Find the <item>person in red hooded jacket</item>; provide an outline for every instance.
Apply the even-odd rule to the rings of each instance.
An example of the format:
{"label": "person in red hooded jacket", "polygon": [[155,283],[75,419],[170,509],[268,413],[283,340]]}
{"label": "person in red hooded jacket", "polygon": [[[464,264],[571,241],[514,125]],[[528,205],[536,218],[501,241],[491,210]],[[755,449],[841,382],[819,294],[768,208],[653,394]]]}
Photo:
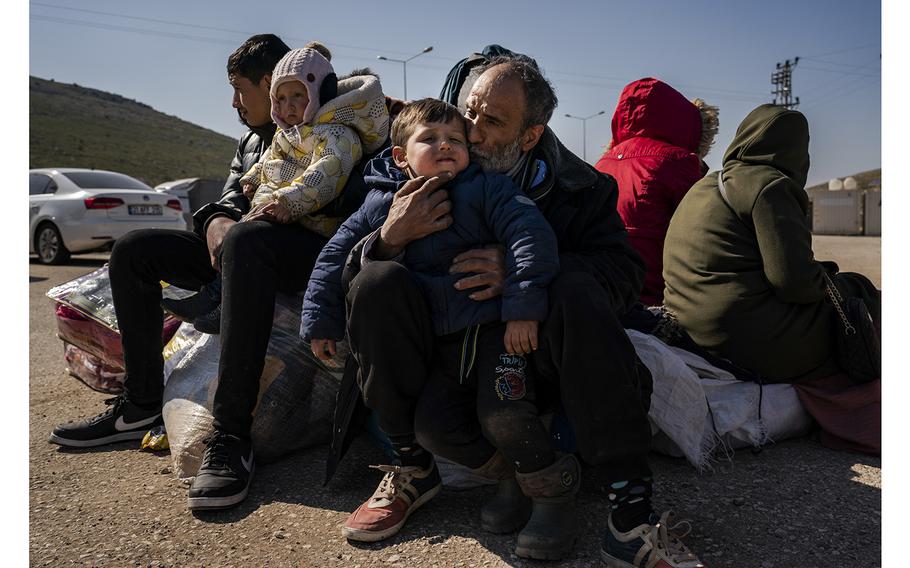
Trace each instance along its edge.
{"label": "person in red hooded jacket", "polygon": [[645,305],[660,305],[663,301],[664,283],[662,273],[663,244],[670,220],[679,203],[694,183],[707,174],[708,168],[703,160],[714,141],[718,128],[717,108],[697,99],[690,101],[668,84],[653,78],[644,78],[628,84],[623,90],[612,118],[612,138],[610,146],[597,163],[594,168],[615,178],[619,186],[618,211],[628,232],[628,242],[640,254],[646,265],[646,275],[640,299]]}

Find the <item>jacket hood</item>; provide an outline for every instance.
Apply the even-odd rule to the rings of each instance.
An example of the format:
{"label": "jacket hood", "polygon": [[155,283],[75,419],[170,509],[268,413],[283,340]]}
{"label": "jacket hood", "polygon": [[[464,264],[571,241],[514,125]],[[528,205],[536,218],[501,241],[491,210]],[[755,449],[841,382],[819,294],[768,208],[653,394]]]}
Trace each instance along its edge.
{"label": "jacket hood", "polygon": [[389,116],[379,79],[373,75],[360,75],[338,81],[338,96],[330,100],[316,111],[313,125],[326,124],[342,124],[355,130],[363,143],[365,153],[371,153],[379,149],[389,136]]}
{"label": "jacket hood", "polygon": [[386,148],[377,156],[371,160],[364,169],[364,181],[369,188],[387,192],[395,192],[405,182],[409,179],[407,175],[397,167],[392,159],[392,155],[391,148]]}
{"label": "jacket hood", "polygon": [[808,150],[809,134],[807,119],[801,113],[766,103],[754,109],[740,124],[732,141],[723,158],[724,169],[736,161],[749,165],[761,165],[773,167],[804,188],[806,182],[810,163]]}
{"label": "jacket hood", "polygon": [[659,140],[692,152],[697,152],[701,140],[702,122],[701,115],[697,107],[676,90],[662,81],[652,78],[644,78],[628,84],[622,91],[612,119],[613,146],[635,137],[645,137]]}
{"label": "jacket hood", "polygon": [[[392,157],[392,151],[390,147],[385,149],[368,163],[364,170],[364,181],[370,188],[385,192],[395,192],[406,182],[410,179],[408,175],[396,166]],[[479,173],[480,169],[478,165],[472,162],[462,171],[457,174],[448,184],[452,186]]]}

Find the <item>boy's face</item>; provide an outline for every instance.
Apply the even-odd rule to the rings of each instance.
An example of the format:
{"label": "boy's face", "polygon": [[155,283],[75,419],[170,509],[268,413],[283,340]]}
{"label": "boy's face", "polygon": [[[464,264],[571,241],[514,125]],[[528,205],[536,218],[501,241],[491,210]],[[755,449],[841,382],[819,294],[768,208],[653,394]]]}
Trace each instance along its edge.
{"label": "boy's face", "polygon": [[454,175],[464,170],[469,165],[469,158],[464,123],[456,118],[447,123],[419,123],[409,138],[405,147],[394,146],[392,152],[393,159],[398,167],[407,172],[413,177],[421,176],[434,177],[446,171]]}
{"label": "boy's face", "polygon": [[277,101],[277,114],[282,120],[291,125],[299,125],[303,120],[304,112],[309,102],[307,91],[305,87],[300,81],[293,80],[284,82],[278,86],[275,96]]}

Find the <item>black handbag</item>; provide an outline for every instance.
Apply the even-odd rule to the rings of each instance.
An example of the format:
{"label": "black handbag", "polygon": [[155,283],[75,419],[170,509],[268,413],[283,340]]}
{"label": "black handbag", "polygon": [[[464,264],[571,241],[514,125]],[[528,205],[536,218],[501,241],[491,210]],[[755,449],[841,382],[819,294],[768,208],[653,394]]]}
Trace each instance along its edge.
{"label": "black handbag", "polygon": [[838,364],[847,374],[851,380],[857,383],[867,383],[881,378],[881,348],[879,335],[866,304],[862,299],[853,297],[845,301],[828,275],[825,273],[827,295],[836,312],[834,329],[836,356]]}

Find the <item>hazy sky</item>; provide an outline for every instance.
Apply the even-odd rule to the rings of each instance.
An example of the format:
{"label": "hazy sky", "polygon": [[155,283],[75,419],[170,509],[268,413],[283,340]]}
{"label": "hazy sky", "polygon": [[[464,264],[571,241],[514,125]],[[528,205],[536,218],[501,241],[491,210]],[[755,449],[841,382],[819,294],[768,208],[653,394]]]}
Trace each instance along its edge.
{"label": "hazy sky", "polygon": [[594,163],[610,140],[610,119],[622,86],[645,75],[661,78],[690,98],[699,97],[720,107],[720,134],[706,162],[715,169],[740,120],[756,105],[772,101],[770,78],[777,62],[801,57],[793,73],[793,88],[810,123],[811,184],[881,166],[881,8],[879,2],[765,1],[540,2],[424,3],[382,5],[374,2],[270,2],[257,12],[248,1],[193,2],[165,0],[141,3],[103,0],[72,2],[50,0],[29,2],[29,74],[100,89],[141,101],[163,112],[234,137],[241,135],[225,74],[226,58],[245,38],[255,33],[275,32],[294,48],[316,38],[329,45],[338,74],[367,65],[380,75],[387,94],[403,95],[401,64],[376,60],[378,54],[403,60],[432,44],[434,50],[411,61],[407,67],[409,98],[437,95],[453,63],[493,42],[536,58],[556,88],[560,104],[550,124],[564,144],[582,156],[582,122],[563,115],[589,116],[603,110],[607,114],[587,120],[587,160]]}

